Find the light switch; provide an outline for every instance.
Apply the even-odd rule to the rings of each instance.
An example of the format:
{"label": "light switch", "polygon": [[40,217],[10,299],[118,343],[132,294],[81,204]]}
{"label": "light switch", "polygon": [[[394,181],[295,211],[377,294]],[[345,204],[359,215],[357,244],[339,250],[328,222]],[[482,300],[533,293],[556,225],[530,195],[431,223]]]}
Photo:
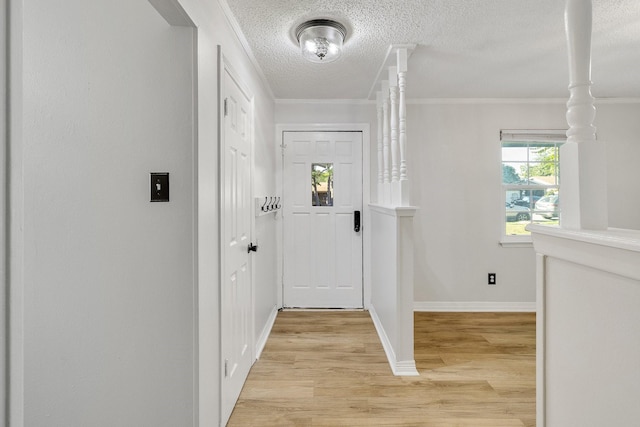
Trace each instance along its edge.
{"label": "light switch", "polygon": [[151,193],[150,200],[152,202],[169,202],[169,173],[150,173],[150,195]]}

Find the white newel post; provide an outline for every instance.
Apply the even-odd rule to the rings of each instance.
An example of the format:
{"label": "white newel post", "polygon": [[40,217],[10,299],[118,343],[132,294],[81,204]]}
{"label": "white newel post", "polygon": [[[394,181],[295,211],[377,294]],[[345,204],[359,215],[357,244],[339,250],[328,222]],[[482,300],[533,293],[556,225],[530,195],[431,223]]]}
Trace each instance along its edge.
{"label": "white newel post", "polygon": [[400,205],[399,172],[399,159],[398,136],[398,91],[397,66],[391,66],[388,68],[389,82],[390,104],[390,125],[391,147],[391,203],[396,206]]}
{"label": "white newel post", "polygon": [[608,226],[606,168],[606,149],[603,143],[597,141],[593,123],[595,116],[594,99],[591,94],[591,52],[592,6],[591,0],[568,0],[566,4],[565,17],[565,26],[568,45],[570,80],[570,98],[567,104],[568,139],[561,149],[560,162],[561,194],[561,228],[576,229],[606,230]]}
{"label": "white newel post", "polygon": [[382,203],[389,204],[391,199],[390,190],[390,145],[389,122],[389,81],[383,81],[382,84],[383,118],[383,158],[384,162],[383,183],[383,198]]}
{"label": "white newel post", "polygon": [[377,139],[378,161],[377,198],[377,202],[381,204],[384,199],[383,185],[384,179],[384,169],[383,146],[383,105],[382,94],[379,90],[376,95],[377,119]]}
{"label": "white newel post", "polygon": [[529,224],[536,257],[536,423],[537,427],[563,427],[568,425],[595,426],[609,425],[614,418],[616,425],[636,425],[640,415],[640,406],[637,402],[640,391],[640,340],[629,338],[629,328],[640,323],[640,231],[608,228],[605,145],[597,141],[594,126],[595,110],[590,78],[592,21],[592,0],[566,0],[565,21],[570,73],[570,97],[567,104],[568,140],[560,149],[561,207],[561,227]]}
{"label": "white newel post", "polygon": [[400,161],[400,204],[403,206],[410,206],[410,189],[407,171],[406,152],[407,139],[406,132],[406,98],[405,94],[406,84],[407,60],[407,49],[398,49],[397,54],[397,66],[399,94],[399,139]]}

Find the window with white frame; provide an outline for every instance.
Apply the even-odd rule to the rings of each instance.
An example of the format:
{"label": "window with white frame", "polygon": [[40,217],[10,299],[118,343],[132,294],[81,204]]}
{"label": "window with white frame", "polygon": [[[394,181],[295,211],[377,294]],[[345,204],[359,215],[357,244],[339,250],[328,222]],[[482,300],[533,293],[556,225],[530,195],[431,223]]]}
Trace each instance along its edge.
{"label": "window with white frame", "polygon": [[560,192],[559,169],[560,147],[566,140],[565,131],[501,130],[502,172],[502,189],[504,208],[502,242],[524,242],[531,241],[530,234],[525,228],[529,223],[553,225],[558,225],[560,220]]}

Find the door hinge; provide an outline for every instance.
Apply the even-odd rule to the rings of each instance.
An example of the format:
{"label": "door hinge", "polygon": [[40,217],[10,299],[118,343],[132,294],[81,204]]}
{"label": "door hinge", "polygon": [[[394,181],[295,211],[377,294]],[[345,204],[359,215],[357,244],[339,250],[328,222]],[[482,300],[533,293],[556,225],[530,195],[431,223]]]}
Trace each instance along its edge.
{"label": "door hinge", "polygon": [[224,377],[228,377],[228,359],[225,359],[224,366]]}
{"label": "door hinge", "polygon": [[224,101],[224,116],[227,116],[228,114],[228,98],[225,98]]}

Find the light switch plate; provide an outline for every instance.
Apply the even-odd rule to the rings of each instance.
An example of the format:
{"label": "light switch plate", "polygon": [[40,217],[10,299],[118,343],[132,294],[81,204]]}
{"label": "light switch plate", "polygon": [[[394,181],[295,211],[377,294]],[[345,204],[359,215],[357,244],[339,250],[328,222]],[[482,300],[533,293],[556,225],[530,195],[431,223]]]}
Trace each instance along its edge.
{"label": "light switch plate", "polygon": [[150,173],[150,202],[169,202],[169,173]]}

